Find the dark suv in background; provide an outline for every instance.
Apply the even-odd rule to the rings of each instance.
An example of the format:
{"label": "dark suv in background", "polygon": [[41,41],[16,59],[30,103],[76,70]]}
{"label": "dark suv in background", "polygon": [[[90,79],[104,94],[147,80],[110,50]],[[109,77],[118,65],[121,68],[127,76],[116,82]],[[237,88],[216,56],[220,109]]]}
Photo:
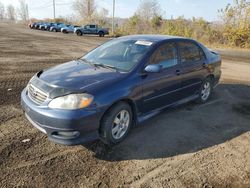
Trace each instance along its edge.
{"label": "dark suv in background", "polygon": [[74,145],[93,140],[99,137],[103,142],[110,145],[115,144],[123,140],[127,135],[132,125],[136,125],[157,114],[167,107],[171,107],[185,103],[189,101],[196,100],[202,104],[208,101],[214,87],[218,84],[221,73],[221,59],[218,54],[208,49],[196,41],[191,39],[157,35],[137,35],[123,37],[111,40],[93,50],[79,59],[41,71],[32,77],[27,86],[22,92],[21,97],[21,102],[27,118],[38,129],[47,134],[49,139],[57,143],[69,145]]}

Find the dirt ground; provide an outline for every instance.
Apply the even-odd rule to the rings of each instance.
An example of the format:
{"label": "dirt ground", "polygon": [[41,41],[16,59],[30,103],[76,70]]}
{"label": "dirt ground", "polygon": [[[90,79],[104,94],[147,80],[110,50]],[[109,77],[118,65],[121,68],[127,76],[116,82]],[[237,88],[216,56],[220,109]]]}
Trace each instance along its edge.
{"label": "dirt ground", "polygon": [[224,57],[222,67],[223,74],[220,85],[216,88],[212,98],[207,104],[201,105],[190,103],[177,108],[166,111],[133,129],[127,139],[122,143],[112,148],[105,147],[100,141],[80,146],[69,147],[55,144],[49,141],[44,134],[32,127],[30,123],[26,120],[20,107],[20,93],[34,73],[42,69],[77,58],[92,48],[104,42],[106,38],[87,36],[80,37],[69,35],[32,30],[26,28],[0,23],[0,187],[144,187],[202,187],[206,188],[213,187],[250,187],[250,63],[244,62],[244,57],[239,60]]}

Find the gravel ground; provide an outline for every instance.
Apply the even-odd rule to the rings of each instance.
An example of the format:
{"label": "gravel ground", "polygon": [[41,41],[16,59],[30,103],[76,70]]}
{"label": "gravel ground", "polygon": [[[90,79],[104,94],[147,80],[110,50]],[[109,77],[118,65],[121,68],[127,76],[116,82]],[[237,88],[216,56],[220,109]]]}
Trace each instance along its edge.
{"label": "gravel ground", "polygon": [[34,73],[45,68],[74,59],[75,59],[108,39],[90,36],[80,37],[69,35],[32,30],[18,26],[0,23],[0,170],[0,187],[146,187],[250,187],[250,64],[242,58],[238,61],[223,55],[222,74],[221,84],[216,88],[211,100],[206,104],[201,105],[190,103],[164,112],[132,130],[127,139],[122,143],[112,148],[107,148],[99,141],[79,146],[70,147],[58,145],[50,142],[44,134],[33,128],[25,118],[20,107],[20,93]]}

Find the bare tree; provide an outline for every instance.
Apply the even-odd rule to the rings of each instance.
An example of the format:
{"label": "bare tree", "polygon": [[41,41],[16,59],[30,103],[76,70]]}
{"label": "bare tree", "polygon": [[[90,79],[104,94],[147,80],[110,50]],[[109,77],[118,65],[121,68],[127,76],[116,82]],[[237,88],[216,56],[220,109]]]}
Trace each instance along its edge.
{"label": "bare tree", "polygon": [[21,19],[21,20],[26,21],[30,18],[29,17],[28,7],[26,3],[26,0],[19,0],[20,8],[19,6],[18,12]]}
{"label": "bare tree", "polygon": [[16,14],[15,7],[12,5],[8,5],[6,10],[7,18],[12,21],[15,21],[16,19]]}
{"label": "bare tree", "polygon": [[95,1],[93,0],[75,0],[73,4],[73,9],[78,13],[81,18],[86,19],[89,21],[92,20],[93,17],[95,12],[96,12],[96,8]]}
{"label": "bare tree", "polygon": [[141,0],[140,4],[137,10],[137,14],[141,17],[142,20],[148,21],[153,20],[151,19],[157,16],[161,16],[162,14],[162,10],[157,0]]}
{"label": "bare tree", "polygon": [[3,5],[0,1],[0,20],[3,20],[4,18],[5,13],[5,9],[4,4]]}
{"label": "bare tree", "polygon": [[99,25],[104,26],[107,24],[108,20],[107,21],[107,17],[109,13],[109,11],[107,9],[103,8],[100,10],[99,10],[96,16],[97,22],[98,20]]}

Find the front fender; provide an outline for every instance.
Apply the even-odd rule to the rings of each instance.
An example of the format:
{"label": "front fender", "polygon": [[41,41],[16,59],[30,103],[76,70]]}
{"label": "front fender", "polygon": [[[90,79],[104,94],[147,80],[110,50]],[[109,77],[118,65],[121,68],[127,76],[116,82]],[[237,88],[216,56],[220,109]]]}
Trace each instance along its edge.
{"label": "front fender", "polygon": [[[141,107],[142,88],[140,84],[139,80],[134,79],[132,80],[131,78],[131,82],[116,84],[113,85],[113,87],[107,88],[102,91],[102,94],[98,95],[96,99],[97,105],[101,108],[103,112],[105,112],[112,106],[116,103],[120,101],[125,101],[123,100],[129,101],[133,103],[133,107],[135,107],[136,111],[140,111]],[[123,85],[122,87],[120,86]]]}

